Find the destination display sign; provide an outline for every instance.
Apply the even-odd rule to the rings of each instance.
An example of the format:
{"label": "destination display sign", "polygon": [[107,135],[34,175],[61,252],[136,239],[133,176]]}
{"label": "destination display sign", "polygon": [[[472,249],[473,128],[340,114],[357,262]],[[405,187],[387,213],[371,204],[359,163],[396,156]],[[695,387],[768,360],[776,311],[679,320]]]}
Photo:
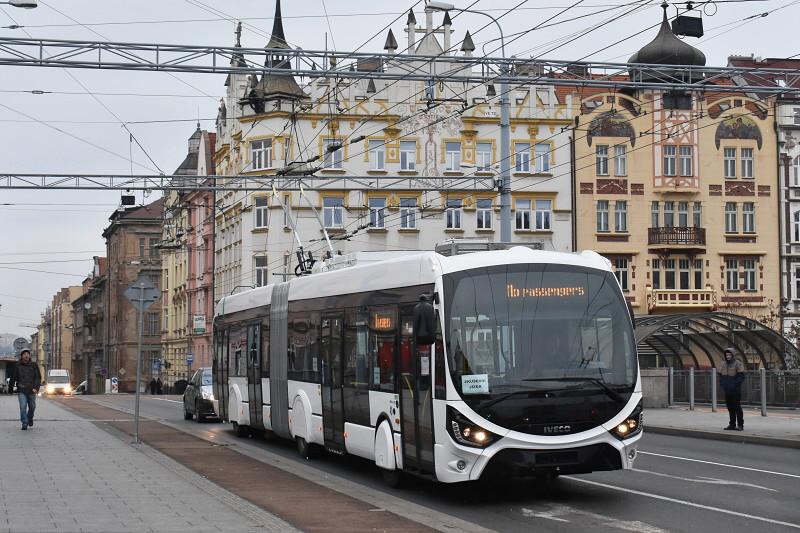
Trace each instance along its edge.
{"label": "destination display sign", "polygon": [[507,297],[510,299],[523,298],[566,298],[583,296],[587,293],[585,287],[579,287],[575,286],[569,287],[519,287],[509,282],[506,288]]}
{"label": "destination display sign", "polygon": [[373,312],[372,314],[371,325],[372,329],[379,331],[389,331],[395,328],[394,322],[394,318],[393,314],[387,313]]}

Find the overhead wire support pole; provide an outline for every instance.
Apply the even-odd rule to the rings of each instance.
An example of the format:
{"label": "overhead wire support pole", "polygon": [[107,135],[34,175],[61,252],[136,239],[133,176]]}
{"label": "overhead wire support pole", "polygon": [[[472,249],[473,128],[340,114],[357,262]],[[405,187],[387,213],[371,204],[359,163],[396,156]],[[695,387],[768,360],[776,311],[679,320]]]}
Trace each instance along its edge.
{"label": "overhead wire support pole", "polygon": [[[468,67],[505,65],[508,71],[497,79],[498,83],[576,86],[617,89],[702,90],[709,86],[718,92],[747,92],[765,94],[791,94],[800,92],[800,71],[793,69],[727,67],[688,67],[684,65],[661,65],[487,57],[404,55],[358,52],[341,52],[336,54],[340,64],[361,59],[380,61],[389,68],[374,72],[332,68],[324,69],[300,68],[301,59],[310,64],[327,56],[325,51],[293,50],[289,65],[261,66],[259,59],[278,52],[286,54],[287,50],[206,46],[11,38],[0,38],[0,65],[13,66],[61,67],[91,69],[226,74],[279,74],[311,77],[336,77],[344,79],[369,79],[425,81],[431,78],[429,73],[390,69],[394,65],[419,62],[444,65],[451,73],[436,80],[482,84],[486,79],[479,74],[473,74]],[[236,54],[256,57],[252,65],[239,66],[226,64]],[[533,64],[548,73],[544,76],[511,74]],[[716,85],[712,82],[719,78],[735,78],[743,82],[737,85]],[[628,80],[610,79],[621,72],[630,74]],[[777,86],[776,79],[782,80],[786,86]]]}

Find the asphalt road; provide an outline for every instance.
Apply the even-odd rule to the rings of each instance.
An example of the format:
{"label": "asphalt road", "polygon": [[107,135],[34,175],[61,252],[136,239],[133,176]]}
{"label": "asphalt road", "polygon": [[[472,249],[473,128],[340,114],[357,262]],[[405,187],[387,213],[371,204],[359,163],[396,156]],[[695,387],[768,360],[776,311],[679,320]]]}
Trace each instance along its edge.
{"label": "asphalt road", "polygon": [[[399,499],[426,507],[496,531],[639,531],[647,533],[669,531],[733,533],[741,531],[752,532],[800,531],[800,454],[792,449],[650,434],[644,435],[634,471],[561,477],[557,482],[491,485],[480,483],[452,486],[413,479],[398,490],[387,489],[373,464],[358,458],[325,456],[312,463],[322,476],[341,477],[387,503]],[[236,446],[252,455],[287,465],[307,468],[308,463],[297,456],[292,442],[279,440],[237,439],[229,426],[210,421],[200,424],[183,420],[180,397],[142,397],[141,416],[161,420],[190,433]],[[93,401],[132,412],[135,398],[129,395],[90,397]]]}

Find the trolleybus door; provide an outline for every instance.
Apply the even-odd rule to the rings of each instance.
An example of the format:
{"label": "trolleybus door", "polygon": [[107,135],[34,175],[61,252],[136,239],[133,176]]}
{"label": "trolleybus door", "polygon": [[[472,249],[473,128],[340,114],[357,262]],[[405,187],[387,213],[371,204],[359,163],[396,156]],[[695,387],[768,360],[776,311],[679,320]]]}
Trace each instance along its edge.
{"label": "trolleybus door", "polygon": [[227,330],[218,330],[216,334],[216,345],[215,356],[213,360],[213,372],[214,394],[217,401],[218,415],[223,420],[228,420],[228,381],[229,371]]}
{"label": "trolleybus door", "polygon": [[433,347],[424,346],[418,349],[414,340],[413,327],[413,306],[402,308],[399,367],[399,380],[402,428],[403,456],[403,470],[412,470],[434,473],[432,416],[433,412],[432,401],[431,373],[433,365]]}
{"label": "trolleybus door", "polygon": [[322,320],[321,337],[322,375],[322,403],[324,438],[326,448],[337,453],[345,452],[344,437],[343,367],[343,345],[342,341],[343,331],[343,319],[342,314],[325,316]]}
{"label": "trolleybus door", "polygon": [[256,324],[247,326],[248,357],[247,362],[248,394],[250,421],[250,426],[256,428],[263,428],[263,408],[261,374],[261,353],[260,324]]}

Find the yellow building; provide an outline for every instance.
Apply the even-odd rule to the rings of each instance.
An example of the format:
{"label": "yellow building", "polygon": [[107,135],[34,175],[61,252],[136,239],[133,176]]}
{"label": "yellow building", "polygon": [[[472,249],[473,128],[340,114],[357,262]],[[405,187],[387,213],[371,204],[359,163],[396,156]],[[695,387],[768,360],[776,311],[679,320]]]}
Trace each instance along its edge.
{"label": "yellow building", "polygon": [[[622,286],[637,315],[724,311],[767,322],[779,303],[778,235],[775,119],[771,104],[733,93],[654,90],[617,92],[595,92],[583,94],[574,127],[577,237],[578,249],[594,249],[612,261]],[[700,52],[675,37],[665,22],[657,38],[630,59],[632,63],[703,65],[706,59]],[[679,354],[685,365],[692,359]],[[653,359],[651,366],[664,363]]]}

